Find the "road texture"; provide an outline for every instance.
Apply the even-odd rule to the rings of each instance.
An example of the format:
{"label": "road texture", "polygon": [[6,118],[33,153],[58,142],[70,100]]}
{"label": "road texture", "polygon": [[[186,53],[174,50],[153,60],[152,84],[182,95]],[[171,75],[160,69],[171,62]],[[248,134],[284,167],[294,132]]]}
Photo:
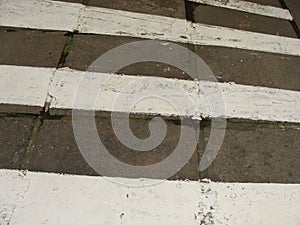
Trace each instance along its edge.
{"label": "road texture", "polygon": [[[199,165],[209,140],[212,126],[211,118],[202,118],[197,127],[193,127],[192,118],[182,123],[177,116],[164,117],[167,130],[166,137],[160,145],[148,152],[139,152],[126,147],[116,136],[110,120],[111,112],[97,112],[95,120],[99,137],[111,155],[122,162],[135,166],[149,166],[166,159],[173,151],[179,141],[181,126],[200,131],[195,150],[185,166],[168,179],[173,180],[194,180],[209,179],[215,182],[252,183],[300,184],[300,121],[291,123],[280,121],[257,120],[232,118],[227,120],[226,134],[218,155],[212,164],[205,171],[199,171]],[[73,133],[71,109],[50,108],[47,101],[44,106],[32,106],[0,102],[0,169],[7,169],[98,177],[104,175],[96,172],[86,161],[80,152]],[[117,47],[145,39],[139,37],[123,36],[52,30],[46,30],[22,27],[1,26],[0,31],[0,65],[52,68],[68,68],[80,71],[87,71],[92,62],[105,53]],[[181,0],[65,0],[60,2],[80,3],[87,6],[120,10],[187,20],[191,23],[198,23],[278,36],[299,39],[300,17],[300,3],[296,0],[250,0],[252,2],[289,10],[294,19],[293,21],[253,14],[219,7]],[[178,43],[202,58],[212,71],[219,82],[288,90],[300,92],[300,56],[220,46],[202,45],[187,43]],[[119,70],[117,74],[139,76],[164,77],[169,79],[194,80],[187,73],[173,66],[164,63],[151,61],[133,64]],[[150,136],[149,123],[154,116],[139,114],[130,116],[130,127],[133,134],[140,139],[145,139]],[[215,224],[206,216],[195,214],[197,224]],[[124,177],[140,178],[138,174],[131,173]],[[294,199],[299,199],[299,187],[295,193]],[[299,216],[297,222],[289,220],[290,224],[300,224]],[[256,220],[266,224],[271,224],[267,221]],[[110,224],[121,224],[117,220]],[[239,224],[230,219],[231,224]],[[96,72],[107,72],[100,69]],[[149,178],[158,177],[153,174]],[[174,188],[170,183],[170,189]]]}

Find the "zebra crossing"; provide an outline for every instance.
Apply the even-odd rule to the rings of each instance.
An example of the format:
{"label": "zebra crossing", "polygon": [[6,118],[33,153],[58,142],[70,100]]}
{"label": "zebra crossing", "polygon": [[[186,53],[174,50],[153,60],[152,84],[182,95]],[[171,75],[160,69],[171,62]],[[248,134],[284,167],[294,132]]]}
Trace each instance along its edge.
{"label": "zebra crossing", "polygon": [[[0,154],[0,191],[0,224],[154,224],[298,224],[300,220],[298,213],[300,196],[299,177],[299,153],[300,91],[297,76],[297,61],[300,55],[300,39],[190,22],[183,19],[91,6],[85,1],[72,1],[77,3],[47,0],[0,0],[0,25],[5,33],[16,30],[21,33],[26,31],[42,33],[46,36],[51,33],[66,34],[66,43],[56,67],[50,66],[24,65],[0,62],[0,123],[7,127],[7,132],[1,132],[1,136],[15,137],[14,130],[21,123],[25,132],[29,132],[28,142],[25,137],[18,141],[26,147],[9,149],[11,138],[1,145],[4,153]],[[106,127],[106,118],[109,113],[132,113],[145,119],[133,121],[136,130],[145,138],[150,135],[143,131],[139,131],[141,124],[151,121],[146,117],[159,115],[167,119],[167,127],[172,129],[171,136],[160,150],[165,151],[176,143],[177,128],[185,126],[194,132],[198,129],[189,124],[177,124],[178,117],[200,121],[200,133],[197,148],[181,174],[171,178],[176,181],[154,180],[138,176],[133,179],[115,177],[100,177],[89,167],[93,164],[83,160],[72,133],[72,110],[103,112],[98,129],[104,143],[112,148],[112,154],[119,160],[118,155],[129,164],[139,167],[147,167],[158,162],[156,156],[146,155],[140,158],[134,155],[126,155],[112,136],[117,131]],[[203,51],[210,57],[214,52],[233,51],[233,55],[255,55],[261,60],[276,58],[282,76],[295,77],[294,87],[290,86],[283,79],[267,81],[264,85],[252,85],[246,82],[222,81],[223,72],[214,66],[212,70],[220,82],[180,78],[186,75],[160,63],[153,64],[158,68],[163,68],[163,74],[144,76],[149,69],[155,74],[157,70],[147,66],[142,66],[142,71],[121,74],[108,71],[88,70],[88,65],[96,58],[83,63],[82,69],[72,68],[78,66],[72,59],[76,52],[85,52],[75,48],[99,37],[103,45],[113,46],[115,41],[124,44],[129,41],[157,40],[162,49],[173,49],[168,41],[186,46],[192,51]],[[188,0],[192,2],[285,20],[293,21],[291,13],[286,9],[243,1]],[[225,138],[216,163],[204,171],[198,171],[201,153],[206,157],[203,145],[209,145],[209,135],[214,129],[225,131],[223,126],[214,128],[214,118],[228,119],[229,134]],[[216,90],[221,94],[225,111],[214,111],[206,94],[210,93],[217,99]],[[162,96],[170,102],[149,99],[133,107],[129,104],[142,96]],[[74,104],[80,86],[87,92],[82,106]],[[93,90],[100,85],[102,91],[95,101]],[[270,62],[266,67],[277,73],[276,66]],[[237,71],[242,78],[249,76],[246,71]],[[1,160],[10,162],[6,166],[1,164]],[[170,2],[170,8],[163,8],[168,11],[174,10]],[[213,64],[223,65],[221,60]],[[241,64],[248,59],[240,58]],[[66,172],[73,175],[58,175]],[[294,70],[296,74],[286,74]],[[121,95],[123,100],[116,100]],[[87,51],[93,51],[91,46]]]}

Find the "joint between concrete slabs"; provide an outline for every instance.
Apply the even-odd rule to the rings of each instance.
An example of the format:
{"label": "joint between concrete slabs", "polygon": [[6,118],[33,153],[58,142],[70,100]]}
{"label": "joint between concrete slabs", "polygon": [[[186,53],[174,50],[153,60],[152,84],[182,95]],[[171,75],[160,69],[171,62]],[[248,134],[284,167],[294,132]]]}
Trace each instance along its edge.
{"label": "joint between concrete slabs", "polygon": [[58,63],[57,68],[61,68],[64,67],[67,58],[71,49],[71,45],[72,47],[74,33],[70,33],[72,32],[68,33],[67,34],[68,37],[66,41],[63,49]]}
{"label": "joint between concrete slabs", "polygon": [[[200,162],[203,154],[205,150],[205,140],[204,127],[205,121],[201,121],[200,124],[200,128],[198,144],[197,153],[198,161],[198,165],[200,168]],[[202,171],[201,172],[199,167],[199,179],[203,179],[208,177],[208,170]]]}
{"label": "joint between concrete slabs", "polygon": [[199,3],[195,3],[188,0],[184,0],[185,4],[185,8],[186,20],[190,21],[194,23],[195,21],[194,12],[195,8],[198,4]]}
{"label": "joint between concrete slabs", "polygon": [[28,145],[24,154],[23,161],[22,159],[21,166],[20,170],[28,170],[29,164],[30,164],[30,160],[34,150],[34,144],[37,136],[43,124],[43,119],[41,118],[37,118],[34,124],[34,125]]}

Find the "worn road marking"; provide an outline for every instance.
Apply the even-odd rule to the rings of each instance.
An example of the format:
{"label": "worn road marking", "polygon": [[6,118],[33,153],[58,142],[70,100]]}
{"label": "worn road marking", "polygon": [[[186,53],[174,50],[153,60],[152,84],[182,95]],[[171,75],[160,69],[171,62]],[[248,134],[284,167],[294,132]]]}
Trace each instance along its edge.
{"label": "worn road marking", "polygon": [[[288,122],[300,123],[300,92],[272,88],[241,85],[230,83],[219,83],[203,81],[192,81],[152,77],[119,75],[77,71],[65,68],[56,70],[53,78],[51,78],[54,69],[45,68],[10,66],[0,66],[0,76],[2,80],[0,87],[1,92],[0,103],[10,104],[25,105],[43,106],[47,93],[52,97],[50,108],[67,109],[77,109],[106,111],[139,113],[152,114],[159,114],[165,116],[177,116],[192,117],[196,119],[216,117]],[[225,107],[225,115],[212,111],[206,93],[214,93],[218,87],[223,98]],[[93,104],[91,107],[88,100],[86,105],[74,105],[74,100],[78,91],[79,83],[83,90],[103,90],[99,93],[97,101],[92,98],[93,91],[87,92],[85,98],[90,100]],[[142,98],[146,97],[134,105],[133,102]],[[85,82],[81,82],[83,77],[86,77]],[[50,79],[52,81],[49,87]]]}
{"label": "worn road marking", "polygon": [[79,4],[68,3],[56,1],[40,0],[0,0],[0,20],[1,26],[14,27],[28,28],[37,29],[54,30],[61,31],[73,31],[77,28],[78,24],[78,18],[80,13],[84,7]]}
{"label": "worn road marking", "polygon": [[0,65],[0,79],[1,77],[0,86],[0,104],[26,105],[31,106],[39,106],[43,108],[47,94],[47,91],[49,87],[50,79],[53,75],[55,71],[55,68],[38,68],[26,67],[10,66]]}
{"label": "worn road marking", "polygon": [[100,34],[104,35],[123,36],[172,41],[182,43],[189,43],[199,45],[221,46],[267,52],[284,54],[300,56],[300,40],[298,39],[238,30],[229,28],[200,24],[191,23],[185,20],[146,14],[136,13],[125,11],[93,7],[88,7],[80,4],[60,2],[47,0],[1,0],[0,5],[0,25],[4,26],[28,28],[47,30],[53,30],[78,31],[82,33]]}
{"label": "worn road marking", "polygon": [[190,2],[194,2],[208,5],[220,7],[225,8],[232,9],[249,13],[266,16],[277,18],[284,19],[292,21],[293,19],[292,15],[290,14],[289,10],[283,9],[276,7],[254,3],[246,1],[240,0],[228,0],[224,1],[220,0],[189,0]]}
{"label": "worn road marking", "polygon": [[[27,224],[35,225],[46,224],[122,224],[126,225],[145,224],[172,224],[176,225],[189,224],[230,224],[234,225],[247,224],[282,224],[297,225],[300,220],[300,184],[276,184],[206,183],[187,181],[163,181],[153,186],[141,187],[127,187],[116,183],[124,178],[110,178],[64,175],[28,172],[24,174],[18,171],[8,170],[0,170],[0,224],[22,225]],[[141,180],[133,180],[137,183]]]}

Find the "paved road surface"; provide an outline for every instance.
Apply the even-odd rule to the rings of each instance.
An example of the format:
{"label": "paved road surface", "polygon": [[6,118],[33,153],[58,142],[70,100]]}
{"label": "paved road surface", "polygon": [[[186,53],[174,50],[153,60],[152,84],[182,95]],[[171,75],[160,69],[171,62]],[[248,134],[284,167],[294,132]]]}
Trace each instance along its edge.
{"label": "paved road surface", "polygon": [[[41,1],[0,0],[0,125],[0,191],[0,224],[145,224],[149,223],[196,224],[299,224],[300,170],[300,77],[299,2],[290,0],[250,0],[254,4],[217,1],[199,1],[167,0],[89,0]],[[170,176],[164,177],[165,171],[148,170],[144,178],[168,178],[174,182],[169,181],[143,189],[128,188],[132,201],[125,204],[127,189],[121,186],[112,184],[100,177],[111,173],[97,173],[80,152],[73,132],[72,119],[73,99],[82,75],[93,77],[95,81],[110,77],[116,79],[105,86],[105,91],[97,106],[96,127],[102,142],[112,156],[128,165],[144,167],[154,165],[171,155],[179,142],[183,127],[198,138],[187,162]],[[161,55],[170,50],[167,41],[183,46],[202,58],[212,71],[219,82],[226,110],[221,117],[228,118],[224,140],[215,160],[207,169],[199,172],[199,165],[210,139],[214,115],[201,92],[201,82],[195,81],[186,72],[165,63],[151,61],[129,65],[116,72],[119,76],[106,74],[104,68],[97,68],[98,74],[86,71],[99,56],[117,47],[148,39],[157,39],[162,47],[156,54]],[[112,111],[126,112],[128,104],[125,100],[113,108],[109,106],[113,95],[127,95],[127,100],[142,95],[144,89],[153,95],[162,94],[171,98],[180,107],[182,114],[177,113],[165,103],[150,101],[135,107],[129,121],[132,133],[141,140],[150,137],[149,123],[156,114],[165,118],[166,136],[160,144],[148,152],[138,152],[123,144],[116,135],[110,116]],[[137,184],[141,185],[139,172],[119,173],[115,164],[108,164],[114,177],[136,178]],[[177,89],[177,84],[197,103],[189,108],[185,97]],[[141,81],[144,87],[132,86],[124,92],[121,85],[134,81]],[[117,131],[123,137],[128,135],[128,130],[121,128]],[[203,179],[210,179],[212,183],[198,183]],[[75,207],[87,207],[80,213]],[[121,118],[120,123],[126,123],[126,118]],[[77,176],[63,176],[55,174],[68,174]],[[215,129],[221,134],[224,128]],[[31,171],[24,174],[18,170]],[[188,179],[196,182],[178,181]],[[182,122],[178,116],[186,117]],[[105,201],[100,204],[94,200]],[[207,86],[214,84],[203,82]],[[148,203],[153,206],[142,206]]]}

